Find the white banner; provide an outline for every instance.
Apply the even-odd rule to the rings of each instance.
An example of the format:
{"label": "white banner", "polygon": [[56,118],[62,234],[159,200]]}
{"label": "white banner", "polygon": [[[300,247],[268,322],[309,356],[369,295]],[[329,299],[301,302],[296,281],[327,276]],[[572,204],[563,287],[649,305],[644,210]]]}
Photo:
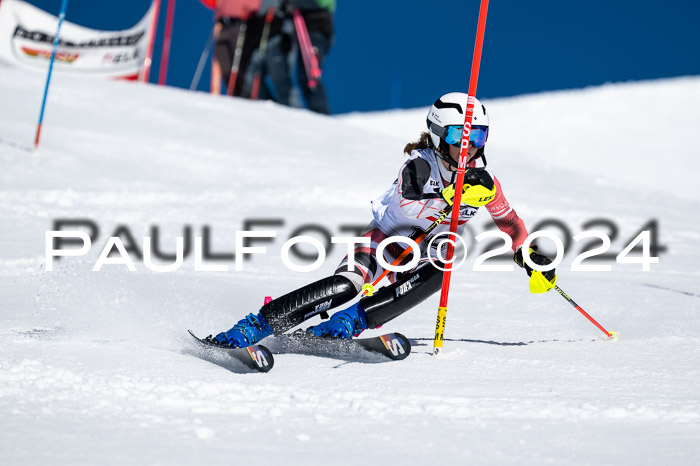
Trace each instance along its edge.
{"label": "white banner", "polygon": [[[82,27],[64,20],[60,33],[60,40],[56,53],[53,72],[63,72],[102,77],[125,78],[136,78],[142,66],[146,52],[152,23],[153,4],[144,16],[133,28],[122,31],[101,31]],[[45,70],[51,55],[58,18],[21,0],[1,0],[0,5],[0,60],[26,67]],[[94,7],[99,8],[98,1]],[[66,16],[70,16],[70,8]]]}

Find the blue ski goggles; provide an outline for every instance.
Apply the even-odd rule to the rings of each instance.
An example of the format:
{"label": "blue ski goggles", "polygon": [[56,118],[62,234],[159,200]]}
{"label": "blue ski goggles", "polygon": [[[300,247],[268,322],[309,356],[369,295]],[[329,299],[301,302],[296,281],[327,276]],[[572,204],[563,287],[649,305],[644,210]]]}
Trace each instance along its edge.
{"label": "blue ski goggles", "polygon": [[[475,147],[480,148],[485,145],[488,135],[488,126],[473,126],[471,129],[470,142],[474,143]],[[446,126],[443,139],[449,144],[459,146],[461,142],[463,126],[461,125]]]}

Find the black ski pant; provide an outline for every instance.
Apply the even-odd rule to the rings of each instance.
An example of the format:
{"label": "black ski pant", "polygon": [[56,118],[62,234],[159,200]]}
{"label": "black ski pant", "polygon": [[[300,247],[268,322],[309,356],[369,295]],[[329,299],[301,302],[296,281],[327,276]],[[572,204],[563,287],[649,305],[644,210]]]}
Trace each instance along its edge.
{"label": "black ski pant", "polygon": [[[347,303],[356,297],[360,292],[353,281],[343,274],[336,274],[305,286],[280,297],[264,305],[261,309],[261,314],[271,326],[276,334],[282,333],[319,314]],[[360,303],[367,313],[368,328],[376,328],[386,323],[426,300],[441,288],[443,273],[429,261],[424,261],[413,270],[398,275],[393,283],[379,289],[371,296],[361,297]]]}

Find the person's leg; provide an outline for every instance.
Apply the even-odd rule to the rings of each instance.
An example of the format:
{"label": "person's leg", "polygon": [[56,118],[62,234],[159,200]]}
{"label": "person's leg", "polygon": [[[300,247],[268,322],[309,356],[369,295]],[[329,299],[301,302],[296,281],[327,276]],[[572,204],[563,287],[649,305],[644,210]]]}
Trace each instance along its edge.
{"label": "person's leg", "polygon": [[253,55],[260,45],[260,41],[264,24],[264,17],[253,15],[248,18],[246,28],[245,38],[243,44],[238,78],[233,95],[249,98],[252,84],[252,74],[254,66],[251,66]]}
{"label": "person's leg", "polygon": [[360,291],[363,284],[374,280],[375,274],[381,273],[374,256],[377,246],[386,236],[371,222],[363,235],[370,238],[370,245],[359,245],[355,250],[355,267],[350,271],[347,257],[340,263],[334,275],[307,285],[271,301],[265,304],[257,315],[251,314],[242,319],[228,331],[220,333],[209,341],[228,346],[248,346],[272,334],[280,334],[315,316],[348,303],[355,298]]}
{"label": "person's leg", "polygon": [[220,31],[215,43],[215,47],[214,52],[221,69],[221,75],[224,83],[224,89],[226,89],[230,75],[238,32],[240,24],[240,20],[229,18],[223,18]]}
{"label": "person's leg", "polygon": [[399,274],[394,283],[378,290],[371,296],[364,297],[359,302],[366,313],[368,329],[378,328],[421,303],[441,289],[443,273],[430,260],[421,262],[414,270],[405,273]]}
{"label": "person's leg", "polygon": [[[357,245],[354,250],[354,259],[351,267],[348,255],[343,259],[336,270],[335,275],[345,277],[351,281],[358,293],[362,290],[364,284],[371,283],[384,271],[376,257],[376,250],[378,246],[387,236],[372,221],[362,236],[370,239],[369,243]],[[330,320],[308,328],[307,331],[317,336],[328,336],[344,338],[348,339],[359,334],[367,328],[366,314],[357,301],[355,304],[334,314]],[[385,250],[385,258],[389,263],[394,259],[389,251],[390,247]]]}
{"label": "person's leg", "polygon": [[[355,298],[362,288],[363,284],[372,282],[383,270],[376,260],[376,248],[387,236],[378,229],[374,223],[370,223],[362,236],[370,238],[369,245],[358,244],[354,251],[354,265],[351,270],[347,255],[341,262],[333,275],[308,285],[267,303],[261,310],[261,314],[272,326],[275,334],[279,334],[296,326],[312,317],[343,305]],[[385,249],[385,259],[394,260],[392,254],[401,248],[393,249],[391,246]]]}
{"label": "person's leg", "polygon": [[271,90],[266,79],[264,79],[266,71],[264,69],[261,79],[260,87],[258,96],[258,100],[274,100],[275,96]]}
{"label": "person's leg", "polygon": [[[298,325],[312,317],[343,305],[355,298],[361,290],[364,283],[372,282],[383,270],[377,262],[375,257],[377,245],[387,237],[371,222],[362,236],[370,238],[370,243],[366,245],[359,244],[355,249],[354,267],[350,270],[347,255],[341,262],[333,275],[305,286],[272,301],[263,306],[260,313],[273,328],[275,334],[282,333]],[[391,258],[388,251],[392,248],[387,248],[386,257]]]}
{"label": "person's leg", "polygon": [[329,320],[307,330],[317,336],[328,336],[348,339],[359,334],[367,328],[376,328],[381,326],[419,304],[441,289],[442,277],[442,271],[438,270],[430,261],[423,261],[413,270],[399,275],[393,283],[377,290],[370,296],[363,297],[357,302],[346,309],[333,314]]}
{"label": "person's leg", "polygon": [[[356,297],[364,284],[373,282],[383,271],[376,259],[376,248],[387,236],[371,222],[363,236],[371,238],[368,245],[358,245],[355,249],[354,267],[350,269],[347,256],[337,268],[335,274],[288,293],[265,304],[257,315],[250,314],[228,330],[209,340],[222,345],[242,347],[251,345],[270,335],[283,333],[315,316],[348,303]],[[393,283],[376,291],[372,296],[365,296],[347,309],[337,312],[327,321],[307,330],[316,335],[350,338],[368,328],[376,328],[400,315],[423,301],[440,289],[442,273],[428,261],[423,261],[415,270],[397,275]],[[385,249],[384,258],[390,264],[401,252],[401,247],[394,243]],[[411,260],[409,256],[404,262]]]}
{"label": "person's leg", "polygon": [[222,345],[234,347],[245,347],[251,345],[272,334],[280,334],[323,312],[347,303],[357,296],[358,291],[352,281],[342,275],[334,275],[309,284],[275,299],[263,305],[258,314],[250,314],[240,321],[229,330],[221,333],[209,340]]}
{"label": "person's leg", "polygon": [[289,106],[292,89],[292,83],[288,61],[288,55],[291,49],[291,40],[289,34],[281,33],[270,38],[268,44],[265,59],[266,68],[269,81],[272,85],[278,103]]}
{"label": "person's leg", "polygon": [[[442,271],[437,268],[428,259],[423,259],[413,270],[402,273],[391,273],[389,276],[391,284],[374,291],[372,295],[365,296],[347,308],[332,315],[329,320],[306,330],[315,335],[348,338],[359,335],[365,329],[379,327],[419,304],[439,290],[442,282]],[[387,237],[372,222],[363,236],[370,236],[371,242],[367,245],[359,245],[355,250],[355,271],[349,271],[346,257],[336,271],[336,273],[347,277],[355,284],[359,292],[365,283],[372,283],[384,270],[377,261],[376,252],[377,246]],[[384,248],[384,260],[390,264],[403,253],[403,247],[395,242]],[[413,255],[409,254],[401,263],[402,265],[410,262]]]}

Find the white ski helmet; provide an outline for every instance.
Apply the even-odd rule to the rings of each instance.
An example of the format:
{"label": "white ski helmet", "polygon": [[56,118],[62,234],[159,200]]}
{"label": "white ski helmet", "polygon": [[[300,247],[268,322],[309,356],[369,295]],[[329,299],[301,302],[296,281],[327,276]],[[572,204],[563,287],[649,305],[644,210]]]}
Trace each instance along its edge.
{"label": "white ski helmet", "polygon": [[[438,156],[447,161],[450,165],[458,166],[450,156],[448,146],[450,144],[459,146],[467,108],[468,94],[457,92],[452,92],[442,96],[430,107],[427,119],[427,126],[430,133],[432,145]],[[483,147],[488,136],[489,118],[485,108],[479,100],[475,98],[472,122],[472,133],[470,139],[480,149],[475,158],[483,155]]]}

